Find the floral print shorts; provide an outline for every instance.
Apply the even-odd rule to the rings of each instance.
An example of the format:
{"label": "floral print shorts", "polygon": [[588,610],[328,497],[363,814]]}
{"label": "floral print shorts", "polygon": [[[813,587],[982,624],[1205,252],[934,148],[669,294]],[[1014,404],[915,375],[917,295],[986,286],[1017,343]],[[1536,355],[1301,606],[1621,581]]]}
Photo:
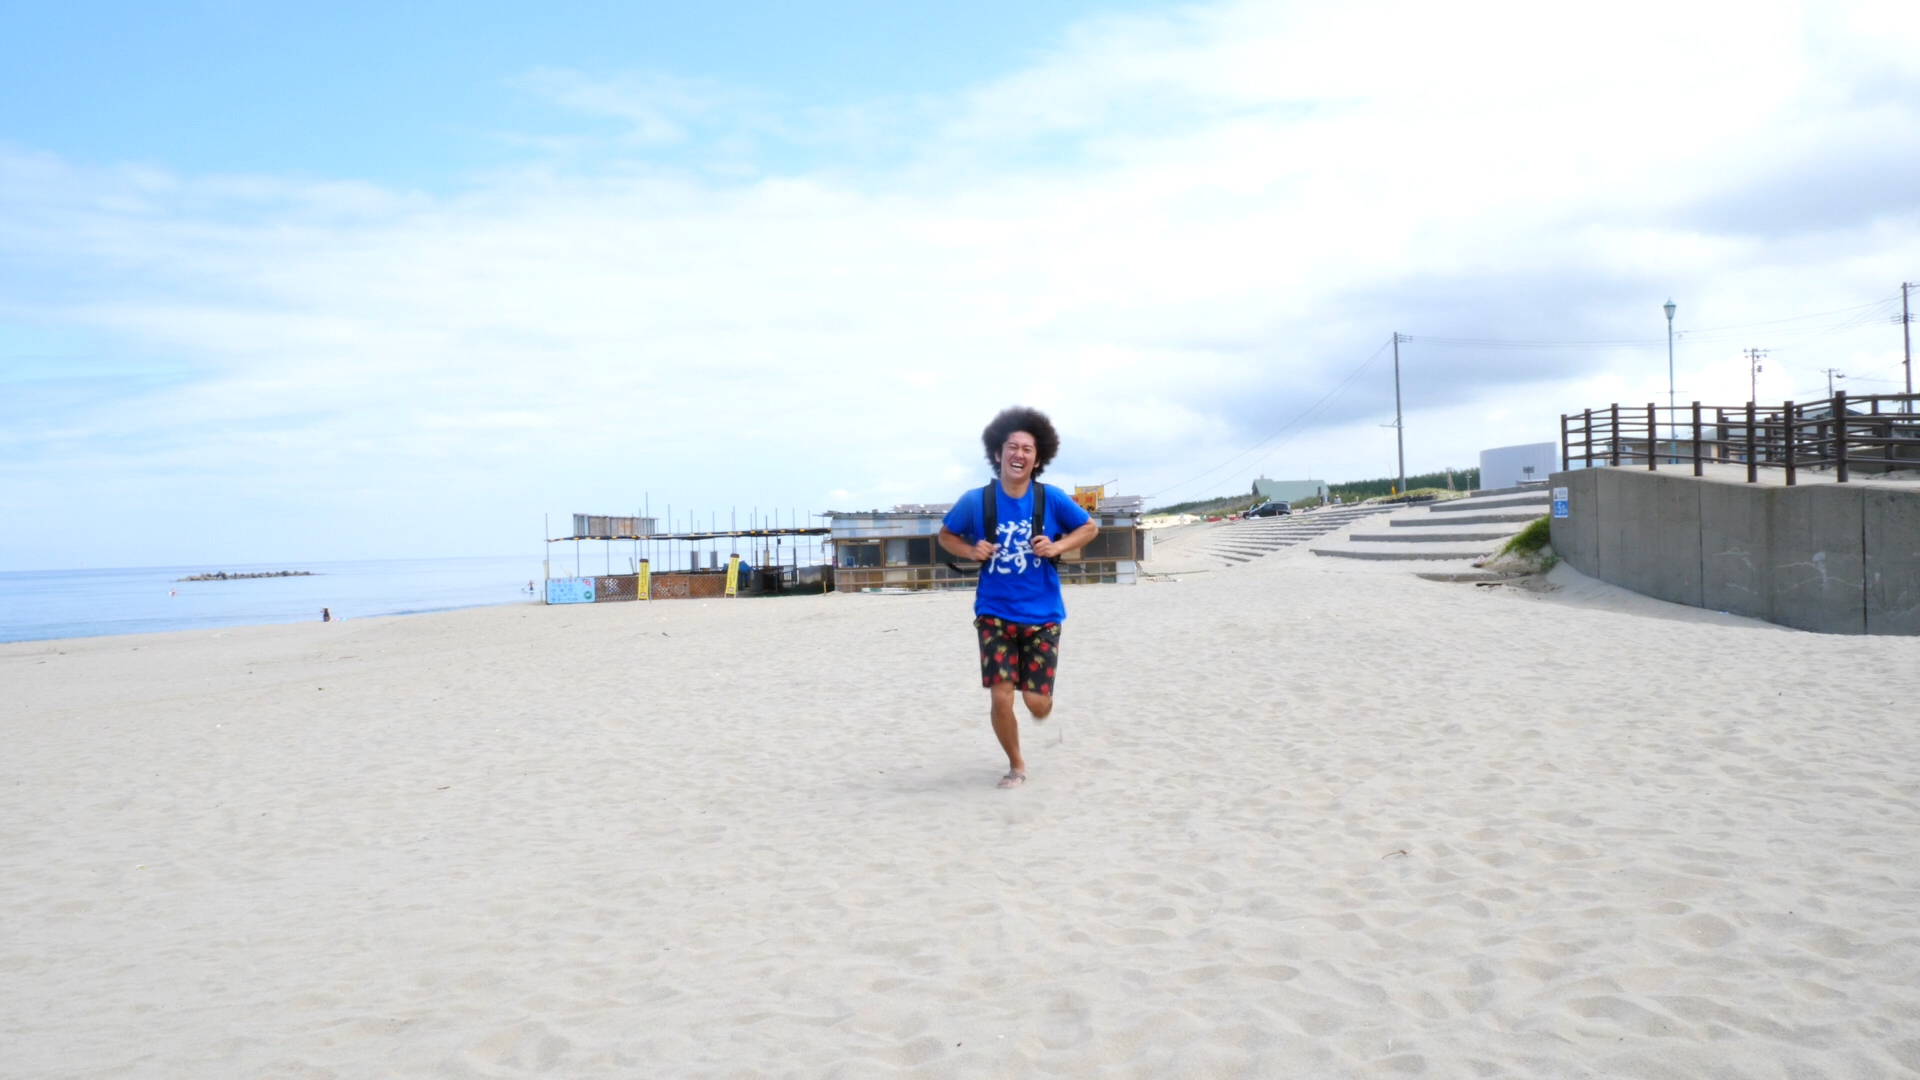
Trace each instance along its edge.
{"label": "floral print shorts", "polygon": [[974,621],[979,634],[983,686],[991,687],[997,682],[1007,682],[1020,689],[1046,696],[1052,695],[1059,650],[1061,625],[1056,622],[1034,625],[1016,623],[989,616],[980,616]]}

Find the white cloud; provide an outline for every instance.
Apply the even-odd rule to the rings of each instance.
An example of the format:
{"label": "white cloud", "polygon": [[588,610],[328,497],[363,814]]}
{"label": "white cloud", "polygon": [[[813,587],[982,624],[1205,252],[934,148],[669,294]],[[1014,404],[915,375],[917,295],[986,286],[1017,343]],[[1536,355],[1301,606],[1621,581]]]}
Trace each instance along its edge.
{"label": "white cloud", "polygon": [[583,114],[615,119],[627,125],[623,140],[640,145],[668,145],[683,142],[692,135],[694,126],[721,118],[737,119],[762,104],[758,96],[708,81],[678,77],[662,72],[630,73],[608,78],[593,78],[576,71],[544,67],[528,72],[516,81],[521,88]]}
{"label": "white cloud", "polygon": [[[1728,325],[1862,304],[1912,276],[1920,200],[1906,183],[1920,139],[1917,54],[1884,31],[1905,14],[1767,4],[1621,7],[1232,4],[1088,22],[1032,67],[950,97],[813,113],[740,90],[652,74],[599,80],[543,69],[526,86],[627,127],[625,158],[586,170],[528,164],[444,197],[359,184],[80,168],[28,150],[0,157],[0,267],[18,300],[0,320],[88,332],[135,361],[193,373],[136,393],[69,393],[4,436],[9,527],[0,558],[13,566],[71,562],[39,540],[46,520],[104,501],[150,514],[154,558],[202,558],[211,531],[259,555],[424,553],[517,546],[540,511],[621,510],[650,492],[655,504],[813,506],[943,500],[978,469],[977,429],[996,408],[1019,399],[1053,410],[1069,439],[1056,475],[1150,493],[1208,469],[1317,401],[1396,329],[1417,334],[1405,351],[1409,469],[1473,464],[1479,447],[1551,437],[1560,411],[1665,389],[1663,350],[1480,351],[1422,344],[1421,336],[1580,339],[1659,338],[1666,295],[1681,303],[1680,327]],[[1379,362],[1303,431],[1171,497],[1242,485],[1252,472],[1353,477],[1392,471],[1391,381]],[[1772,396],[1803,392],[1834,347],[1860,370],[1884,368],[1899,338],[1864,326],[1851,335],[1787,341]],[[811,147],[900,146],[885,165],[861,153],[740,175],[742,132]],[[1729,400],[1735,343],[1682,347],[1682,383]]]}

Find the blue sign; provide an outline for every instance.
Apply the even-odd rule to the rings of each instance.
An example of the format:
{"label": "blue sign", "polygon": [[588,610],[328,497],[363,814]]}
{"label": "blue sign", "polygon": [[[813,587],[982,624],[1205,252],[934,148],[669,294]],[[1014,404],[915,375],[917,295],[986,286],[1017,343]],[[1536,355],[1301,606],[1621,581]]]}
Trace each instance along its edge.
{"label": "blue sign", "polygon": [[590,577],[550,579],[546,582],[548,604],[566,604],[593,603],[595,596],[595,579]]}
{"label": "blue sign", "polygon": [[1557,487],[1552,489],[1552,517],[1564,519],[1569,517],[1569,506],[1568,489],[1564,487]]}

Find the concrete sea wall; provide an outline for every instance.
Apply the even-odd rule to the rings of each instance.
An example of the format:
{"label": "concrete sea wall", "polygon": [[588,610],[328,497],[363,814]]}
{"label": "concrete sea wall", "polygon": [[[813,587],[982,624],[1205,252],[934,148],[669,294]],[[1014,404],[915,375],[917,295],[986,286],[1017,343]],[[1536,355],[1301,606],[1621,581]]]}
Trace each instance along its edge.
{"label": "concrete sea wall", "polygon": [[1568,517],[1551,520],[1554,552],[1585,574],[1663,600],[1761,618],[1782,625],[1821,632],[1920,635],[1920,490],[1879,485],[1818,483],[1791,487],[1744,483],[1632,468],[1597,468],[1553,473],[1551,486],[1568,490]]}

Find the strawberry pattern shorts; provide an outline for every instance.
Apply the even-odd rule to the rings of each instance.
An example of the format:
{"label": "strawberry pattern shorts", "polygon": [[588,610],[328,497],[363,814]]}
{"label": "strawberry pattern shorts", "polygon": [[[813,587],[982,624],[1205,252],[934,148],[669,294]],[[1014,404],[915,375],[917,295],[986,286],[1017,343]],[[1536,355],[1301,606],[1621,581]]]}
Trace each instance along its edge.
{"label": "strawberry pattern shorts", "polygon": [[1061,624],[1057,622],[1034,625],[1016,623],[989,616],[980,616],[974,621],[979,634],[983,686],[991,688],[996,682],[1007,682],[1020,689],[1046,696],[1052,696],[1059,651]]}

